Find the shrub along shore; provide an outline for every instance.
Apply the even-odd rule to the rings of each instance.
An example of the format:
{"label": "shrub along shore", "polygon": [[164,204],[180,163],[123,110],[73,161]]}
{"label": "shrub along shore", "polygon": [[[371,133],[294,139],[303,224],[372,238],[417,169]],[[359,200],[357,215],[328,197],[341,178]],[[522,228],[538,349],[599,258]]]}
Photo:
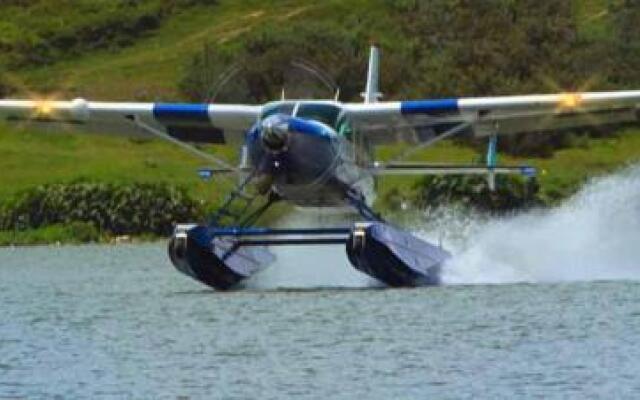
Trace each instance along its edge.
{"label": "shrub along shore", "polygon": [[204,216],[204,205],[194,200],[187,192],[185,188],[157,183],[109,184],[99,183],[44,184],[22,192],[3,204],[0,210],[0,245],[20,244],[79,243],[108,241],[117,237],[155,238],[170,235],[175,222],[199,221]]}

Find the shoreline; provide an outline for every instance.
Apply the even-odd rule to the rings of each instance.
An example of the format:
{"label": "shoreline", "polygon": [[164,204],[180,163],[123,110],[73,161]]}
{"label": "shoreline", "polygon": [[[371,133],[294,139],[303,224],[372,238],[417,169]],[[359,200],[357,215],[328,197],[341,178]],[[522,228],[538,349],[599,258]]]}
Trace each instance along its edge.
{"label": "shoreline", "polygon": [[71,235],[63,236],[47,239],[48,232],[51,232],[52,226],[35,229],[29,229],[22,231],[0,231],[0,248],[16,248],[74,246],[89,245],[104,245],[111,246],[128,245],[145,244],[165,241],[169,238],[155,235],[102,235],[96,239],[90,239],[75,237]]}

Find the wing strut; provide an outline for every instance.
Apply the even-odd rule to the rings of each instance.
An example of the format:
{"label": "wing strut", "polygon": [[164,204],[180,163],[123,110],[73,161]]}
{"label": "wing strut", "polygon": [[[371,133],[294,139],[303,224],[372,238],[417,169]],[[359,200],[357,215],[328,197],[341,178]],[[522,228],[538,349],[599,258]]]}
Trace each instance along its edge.
{"label": "wing strut", "polygon": [[398,156],[393,159],[392,162],[400,161],[409,157],[419,151],[423,149],[433,145],[443,140],[451,137],[463,131],[471,126],[471,122],[463,122],[437,136],[405,151]]}
{"label": "wing strut", "polygon": [[221,168],[225,172],[242,173],[242,171],[221,159],[198,149],[184,142],[172,137],[161,130],[154,127],[144,122],[136,116],[132,121],[136,126],[155,136],[178,146],[196,156],[202,159],[212,162]]}
{"label": "wing strut", "polygon": [[496,175],[519,174],[531,179],[538,175],[535,168],[527,165],[515,166],[501,166],[497,165],[497,135],[491,135],[488,145],[486,159],[486,165],[465,165],[443,164],[432,164],[416,162],[397,162],[408,157],[423,148],[427,147],[452,136],[469,127],[472,123],[466,122],[455,126],[441,135],[423,143],[404,152],[389,163],[376,162],[372,165],[371,170],[374,175],[487,175],[487,182],[490,190],[494,192],[496,188],[495,179]]}

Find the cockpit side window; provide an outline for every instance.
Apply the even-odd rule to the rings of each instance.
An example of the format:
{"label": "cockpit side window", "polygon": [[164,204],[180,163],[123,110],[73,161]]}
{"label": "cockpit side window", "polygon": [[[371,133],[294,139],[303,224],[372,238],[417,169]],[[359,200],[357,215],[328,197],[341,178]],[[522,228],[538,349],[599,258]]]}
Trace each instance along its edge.
{"label": "cockpit side window", "polygon": [[300,105],[296,113],[296,117],[312,120],[316,120],[336,129],[336,121],[338,117],[340,109],[334,105],[324,104],[300,104]]}
{"label": "cockpit side window", "polygon": [[354,132],[353,128],[349,120],[346,116],[345,117],[344,115],[339,118],[337,123],[336,128],[337,133],[341,136],[343,136],[349,140],[351,140],[353,136]]}

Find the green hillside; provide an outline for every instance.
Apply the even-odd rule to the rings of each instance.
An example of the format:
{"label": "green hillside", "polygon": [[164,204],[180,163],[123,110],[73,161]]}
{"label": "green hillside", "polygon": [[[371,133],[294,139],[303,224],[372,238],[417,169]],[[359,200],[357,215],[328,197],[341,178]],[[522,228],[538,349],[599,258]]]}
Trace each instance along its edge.
{"label": "green hillside", "polygon": [[[352,57],[358,60],[359,71],[364,71],[367,48],[371,40],[380,43],[384,50],[383,85],[388,96],[424,97],[428,96],[497,94],[527,89],[549,91],[586,85],[594,89],[634,84],[640,76],[623,76],[640,56],[636,51],[640,45],[631,40],[625,43],[618,38],[640,38],[636,29],[620,32],[623,27],[638,22],[639,13],[631,2],[620,0],[577,0],[573,2],[489,0],[481,3],[442,0],[420,1],[360,0],[311,2],[303,0],[232,1],[228,0],[209,0],[79,1],[32,0],[14,2],[34,5],[24,8],[0,4],[13,12],[0,13],[1,50],[0,64],[11,70],[4,77],[18,92],[52,91],[61,95],[105,99],[177,99],[186,97],[179,87],[195,58],[207,45],[222,64],[252,45],[251,55],[262,57],[264,53],[303,58],[340,75],[333,64],[350,63]],[[85,39],[76,39],[73,46],[61,47],[51,43],[66,42],[55,37],[75,36]],[[300,43],[300,37],[315,36],[316,43]],[[332,53],[345,55],[340,61],[327,56]],[[288,60],[261,59],[265,64],[275,61],[285,64]],[[363,85],[358,75],[358,82],[345,82],[345,85]],[[29,58],[35,50],[46,55]],[[86,34],[91,23],[99,28]],[[24,44],[31,35],[36,43]],[[616,69],[609,68],[612,62],[619,63]],[[207,67],[220,68],[215,61]],[[127,15],[126,21],[117,20],[122,15]],[[289,43],[297,44],[295,48],[286,48]],[[633,81],[619,83],[623,77]],[[354,54],[344,54],[342,47]],[[40,4],[54,4],[48,8]]]}
{"label": "green hillside", "polygon": [[178,87],[185,70],[193,56],[200,52],[206,43],[224,46],[235,46],[254,30],[263,29],[267,26],[278,26],[293,21],[323,19],[337,23],[335,17],[349,15],[351,11],[361,9],[375,9],[374,2],[329,0],[323,2],[293,1],[265,1],[249,0],[245,1],[219,1],[217,5],[184,7],[165,19],[159,28],[140,36],[129,46],[110,46],[57,62],[45,67],[38,66],[19,69],[8,74],[10,82],[25,90],[51,90],[67,95],[80,95],[90,98],[117,100],[124,99],[174,99],[184,98]]}
{"label": "green hillside", "polygon": [[[640,88],[640,33],[636,28],[640,22],[640,12],[634,2],[623,0],[576,0],[569,2],[522,0],[490,0],[483,2],[460,0],[327,0],[320,2],[297,0],[140,0],[7,0],[0,3],[0,95],[14,97],[45,95],[60,98],[82,97],[99,100],[202,100],[223,71],[235,62],[244,66],[227,93],[222,93],[216,100],[246,94],[247,101],[278,97],[289,58],[301,58],[327,71],[341,88],[342,100],[356,100],[363,84],[369,42],[375,41],[383,47],[382,87],[387,99],[485,95],[583,89]],[[194,170],[204,163],[164,143],[94,135],[44,133],[27,126],[0,126],[0,195],[5,200],[20,191],[41,183],[81,181],[121,182],[161,182],[186,184],[194,195],[206,201],[218,201],[226,186],[198,182]],[[547,171],[541,178],[543,196],[555,200],[575,191],[586,178],[640,159],[640,130],[627,128],[614,136],[576,132],[569,137],[550,136],[534,146],[525,138],[506,139],[500,144],[512,154],[545,154],[544,158],[505,157],[503,161],[526,161]],[[421,152],[416,158],[438,161],[471,161],[479,156],[473,147],[448,144]],[[413,180],[396,178],[383,181],[382,190],[409,187]],[[401,151],[399,146],[379,150],[381,158]],[[236,149],[210,149],[233,159]],[[263,91],[247,93],[247,85],[258,82]]]}

